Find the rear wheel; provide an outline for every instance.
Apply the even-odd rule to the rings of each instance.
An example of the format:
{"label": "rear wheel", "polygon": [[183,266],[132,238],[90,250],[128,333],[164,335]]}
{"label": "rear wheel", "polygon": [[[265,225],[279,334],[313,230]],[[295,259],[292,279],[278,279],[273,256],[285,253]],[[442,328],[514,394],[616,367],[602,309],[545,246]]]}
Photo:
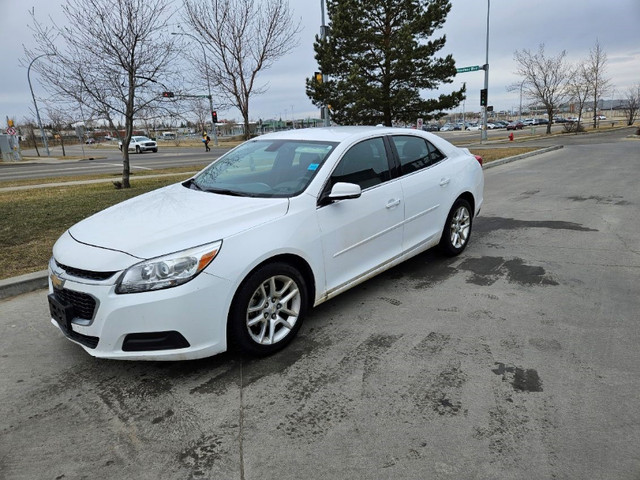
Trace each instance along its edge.
{"label": "rear wheel", "polygon": [[229,316],[229,330],[230,340],[245,353],[258,356],[268,355],[285,347],[295,336],[299,330],[306,312],[307,300],[307,291],[304,279],[297,269],[285,263],[272,263],[260,267],[246,278],[236,293]]}
{"label": "rear wheel", "polygon": [[450,256],[454,256],[460,254],[466,247],[470,237],[472,225],[472,212],[470,204],[466,200],[459,198],[452,207],[447,217],[439,246],[444,253]]}

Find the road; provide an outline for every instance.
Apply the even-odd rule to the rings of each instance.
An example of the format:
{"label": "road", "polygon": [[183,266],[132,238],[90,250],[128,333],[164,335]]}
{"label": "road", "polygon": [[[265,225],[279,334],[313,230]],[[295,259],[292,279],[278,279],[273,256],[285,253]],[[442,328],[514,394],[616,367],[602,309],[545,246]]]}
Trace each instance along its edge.
{"label": "road", "polygon": [[356,479],[600,479],[637,480],[640,476],[640,331],[638,327],[640,254],[638,142],[600,138],[600,142],[578,145],[486,170],[485,206],[476,220],[469,249],[453,260],[430,251],[357,287],[312,311],[296,340],[285,351],[258,361],[229,354],[185,363],[146,363],[97,360],[66,340],[49,322],[44,290],[0,302],[0,477],[7,480],[43,478],[70,479]]}
{"label": "road", "polygon": [[[0,163],[0,181],[5,181],[70,176],[103,174],[108,173],[118,174],[122,172],[122,157],[120,151],[113,147],[90,146],[85,148],[85,155],[90,156],[93,160],[71,160],[42,158],[34,161],[15,163]],[[149,152],[141,154],[130,153],[131,172],[183,166],[191,166],[207,164],[230,149],[227,148],[212,147],[210,152],[190,147],[161,147],[157,153]],[[81,145],[66,147],[67,156],[82,156]],[[56,146],[51,155],[61,154],[60,148]]]}

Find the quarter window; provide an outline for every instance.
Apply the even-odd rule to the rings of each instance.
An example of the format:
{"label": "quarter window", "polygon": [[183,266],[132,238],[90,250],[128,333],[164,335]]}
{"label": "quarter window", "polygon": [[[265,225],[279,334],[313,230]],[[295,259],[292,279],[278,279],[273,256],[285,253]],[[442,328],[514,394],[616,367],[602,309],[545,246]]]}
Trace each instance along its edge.
{"label": "quarter window", "polygon": [[419,137],[413,136],[393,136],[392,140],[397,150],[400,161],[402,175],[408,174],[418,170],[422,169],[439,162],[446,157],[442,153],[429,142]]}
{"label": "quarter window", "polygon": [[331,186],[338,182],[354,183],[359,185],[363,190],[389,180],[390,178],[389,166],[383,139],[381,138],[375,138],[360,142],[352,147],[347,151],[334,171],[331,178]]}

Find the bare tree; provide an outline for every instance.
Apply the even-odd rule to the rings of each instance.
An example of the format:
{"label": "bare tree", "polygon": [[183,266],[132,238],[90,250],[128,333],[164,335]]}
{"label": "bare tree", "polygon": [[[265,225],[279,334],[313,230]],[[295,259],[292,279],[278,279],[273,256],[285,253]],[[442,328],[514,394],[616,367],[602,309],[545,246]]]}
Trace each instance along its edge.
{"label": "bare tree", "polygon": [[[26,50],[27,59],[34,58],[39,53],[47,53],[46,61],[38,62],[38,69],[45,79],[45,85],[54,98],[73,99],[85,105],[92,114],[105,118],[123,143],[123,163],[122,186],[128,189],[130,173],[128,146],[133,132],[134,121],[141,110],[158,104],[162,97],[160,91],[169,89],[162,83],[169,74],[169,67],[175,56],[174,44],[166,27],[173,7],[170,0],[66,0],[63,10],[67,19],[67,25],[59,26],[54,23],[45,27],[34,19],[33,33],[38,46],[35,51]],[[124,135],[120,135],[114,124],[124,118]]]}
{"label": "bare tree", "polygon": [[28,133],[27,137],[29,141],[33,143],[35,149],[38,157],[40,157],[40,153],[38,148],[37,139],[35,131],[37,129],[37,125],[36,121],[32,118],[24,117],[20,129],[21,133],[24,128]]}
{"label": "bare tree", "polygon": [[64,137],[65,130],[69,128],[72,121],[71,117],[64,109],[51,106],[47,106],[47,116],[48,116],[54,138],[59,137],[63,157],[66,156]]}
{"label": "bare tree", "polygon": [[610,81],[606,76],[607,55],[602,49],[597,40],[594,48],[590,50],[590,54],[585,63],[586,80],[590,84],[591,94],[593,101],[593,127],[597,128],[598,107],[598,103],[611,86]]}
{"label": "bare tree", "polygon": [[522,77],[523,89],[526,96],[536,102],[542,103],[545,107],[549,120],[546,133],[550,135],[552,121],[555,111],[565,102],[569,96],[567,84],[571,74],[570,68],[566,62],[566,50],[554,57],[545,56],[544,44],[541,44],[537,52],[533,53],[526,49],[514,52],[514,58],[517,64],[517,74]]}
{"label": "bare tree", "polygon": [[244,121],[245,138],[250,138],[249,123],[249,102],[251,97],[266,92],[266,86],[256,84],[258,73],[269,68],[277,60],[297,46],[300,26],[293,21],[287,0],[185,0],[185,20],[212,55],[209,59],[209,70],[214,72],[214,86],[229,102],[240,110]]}
{"label": "bare tree", "polygon": [[640,83],[637,86],[631,87],[626,91],[625,96],[626,97],[624,101],[623,110],[625,114],[628,126],[634,125],[633,124],[640,108]]}
{"label": "bare tree", "polygon": [[591,86],[588,80],[587,72],[584,64],[580,62],[572,72],[567,82],[567,87],[570,100],[574,102],[577,106],[578,114],[578,120],[575,128],[576,134],[582,130],[581,126],[582,112],[587,101],[591,93]]}

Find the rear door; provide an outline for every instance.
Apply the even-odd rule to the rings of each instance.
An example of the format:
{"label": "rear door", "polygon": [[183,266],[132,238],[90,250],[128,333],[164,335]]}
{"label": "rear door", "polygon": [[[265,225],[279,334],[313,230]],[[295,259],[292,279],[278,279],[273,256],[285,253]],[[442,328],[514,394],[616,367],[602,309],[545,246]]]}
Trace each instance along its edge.
{"label": "rear door", "polygon": [[439,239],[449,208],[453,201],[450,185],[452,179],[446,156],[427,140],[419,136],[407,135],[394,135],[389,138],[397,153],[400,163],[400,180],[403,190],[405,218],[402,252],[433,245]]}

